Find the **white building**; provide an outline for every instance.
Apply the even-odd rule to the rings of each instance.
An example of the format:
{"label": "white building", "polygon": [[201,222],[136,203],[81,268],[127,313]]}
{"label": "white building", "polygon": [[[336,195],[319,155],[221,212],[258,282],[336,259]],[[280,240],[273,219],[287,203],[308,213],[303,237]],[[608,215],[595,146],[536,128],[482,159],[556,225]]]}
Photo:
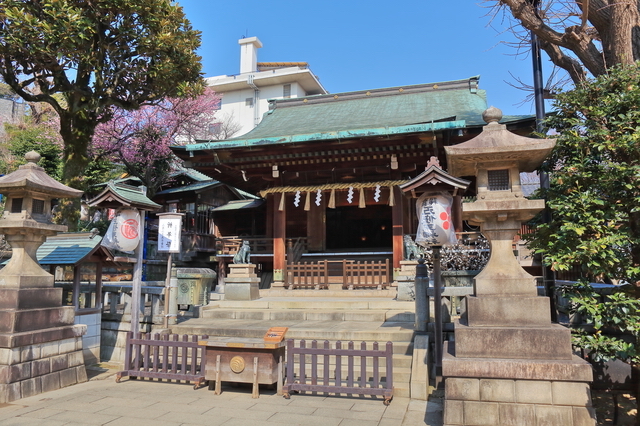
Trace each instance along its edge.
{"label": "white building", "polygon": [[257,50],[263,46],[257,37],[239,39],[241,51],[240,58],[240,74],[234,75],[225,75],[206,78],[206,83],[222,96],[221,110],[215,116],[223,123],[237,123],[241,129],[232,135],[239,136],[252,130],[260,121],[269,108],[268,99],[294,98],[328,93],[308,67],[307,62],[257,62]]}
{"label": "white building", "polygon": [[0,98],[0,136],[5,135],[4,123],[16,123],[25,116],[25,102],[21,101],[20,102],[10,99]]}

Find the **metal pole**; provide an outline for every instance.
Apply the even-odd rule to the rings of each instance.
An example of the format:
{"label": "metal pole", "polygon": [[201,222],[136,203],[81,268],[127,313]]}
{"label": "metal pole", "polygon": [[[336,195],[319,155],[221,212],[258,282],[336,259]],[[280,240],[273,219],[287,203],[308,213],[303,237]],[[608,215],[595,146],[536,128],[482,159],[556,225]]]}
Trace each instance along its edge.
{"label": "metal pole", "polygon": [[164,316],[163,327],[168,329],[169,309],[170,287],[171,270],[172,262],[172,254],[173,253],[169,252],[168,257],[167,270],[165,282],[164,301]]}
{"label": "metal pole", "polygon": [[[544,128],[543,121],[545,117],[544,92],[540,43],[535,33],[531,30],[530,34],[532,51],[533,71],[534,95],[536,113],[536,131],[543,134]],[[557,322],[557,313],[555,301],[555,293],[554,288],[555,282],[554,273],[549,266],[543,266],[543,279],[545,291],[545,295],[549,297],[550,302],[551,318],[552,322]],[[545,171],[540,171],[540,185],[542,189],[547,189],[550,187],[549,174]],[[551,220],[551,212],[546,206],[543,215],[543,221],[548,224]],[[532,4],[535,9],[536,16],[538,16],[538,11],[541,0],[533,0]]]}
{"label": "metal pole", "polygon": [[140,238],[139,243],[135,250],[136,258],[136,262],[134,266],[132,287],[131,322],[131,328],[134,338],[139,338],[140,318],[140,311],[145,308],[141,304],[141,292],[142,280],[144,236],[145,220],[145,211],[140,211],[139,229],[138,231]]}
{"label": "metal pole", "polygon": [[173,264],[171,270],[171,275],[169,289],[169,296],[170,302],[169,309],[169,324],[173,325],[177,323],[178,306],[177,302],[178,290],[178,285],[177,270]]}
{"label": "metal pole", "polygon": [[435,322],[435,327],[434,331],[435,337],[435,358],[436,376],[441,376],[443,345],[442,324],[442,304],[441,271],[441,253],[440,255],[441,245],[432,245],[433,257],[434,294]]}
{"label": "metal pole", "polygon": [[429,301],[427,293],[427,289],[429,284],[428,267],[424,264],[425,260],[422,257],[418,259],[418,264],[416,267],[416,272],[414,288],[415,290],[415,331],[426,332],[429,320]]}

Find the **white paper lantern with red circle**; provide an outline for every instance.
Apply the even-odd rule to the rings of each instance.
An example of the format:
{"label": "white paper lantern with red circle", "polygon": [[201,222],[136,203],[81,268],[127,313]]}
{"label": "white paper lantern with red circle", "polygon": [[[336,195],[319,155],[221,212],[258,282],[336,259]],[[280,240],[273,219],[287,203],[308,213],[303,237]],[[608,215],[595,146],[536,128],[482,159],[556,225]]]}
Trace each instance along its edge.
{"label": "white paper lantern with red circle", "polygon": [[453,203],[453,197],[449,194],[445,192],[439,193],[426,193],[419,197],[416,204],[418,221],[418,226],[415,243],[422,246],[435,245],[442,245],[455,244],[457,241],[451,215],[451,211]]}
{"label": "white paper lantern with red circle", "polygon": [[126,252],[133,252],[138,245],[140,240],[139,230],[140,218],[139,212],[134,209],[122,209],[117,211],[101,244],[106,247]]}

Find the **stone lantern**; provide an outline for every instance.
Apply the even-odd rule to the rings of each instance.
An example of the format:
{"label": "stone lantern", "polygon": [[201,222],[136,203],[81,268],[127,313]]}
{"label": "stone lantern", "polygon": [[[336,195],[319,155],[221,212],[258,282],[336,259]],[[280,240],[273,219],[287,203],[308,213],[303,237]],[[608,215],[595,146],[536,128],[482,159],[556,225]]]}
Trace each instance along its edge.
{"label": "stone lantern", "polygon": [[550,153],[555,144],[554,140],[522,137],[508,131],[499,121],[502,117],[501,111],[492,107],[482,114],[487,123],[480,135],[461,144],[445,148],[450,174],[457,176],[475,176],[477,184],[477,201],[463,204],[463,219],[480,226],[482,234],[490,241],[491,255],[486,267],[475,277],[474,294],[467,297],[467,314],[455,323],[455,341],[444,346],[443,375],[445,379],[445,424],[468,425],[482,424],[503,425],[512,424],[595,425],[595,419],[591,405],[589,383],[592,379],[591,365],[573,354],[569,329],[551,322],[549,298],[538,296],[535,279],[522,268],[513,253],[512,243],[523,222],[529,220],[544,208],[544,200],[528,200],[523,195],[520,182],[520,172],[533,172]]}
{"label": "stone lantern", "polygon": [[74,325],[74,306],[62,306],[62,289],[54,287],[54,277],[37,264],[36,252],[47,237],[67,230],[66,226],[52,224],[51,219],[51,199],[56,198],[71,198],[81,196],[82,192],[63,185],[50,177],[36,164],[40,159],[40,155],[33,151],[26,154],[27,163],[14,172],[0,178],[0,192],[7,197],[5,210],[0,220],[0,230],[12,247],[12,257],[0,272],[0,403],[11,401],[80,382],[86,381],[81,339],[86,329],[86,325]]}

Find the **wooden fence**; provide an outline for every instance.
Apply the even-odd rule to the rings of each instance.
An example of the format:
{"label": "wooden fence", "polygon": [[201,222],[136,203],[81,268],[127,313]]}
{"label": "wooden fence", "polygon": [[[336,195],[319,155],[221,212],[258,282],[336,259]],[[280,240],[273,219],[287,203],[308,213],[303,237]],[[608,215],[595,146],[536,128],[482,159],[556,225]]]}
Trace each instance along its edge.
{"label": "wooden fence", "polygon": [[116,382],[119,382],[122,377],[160,379],[194,382],[194,389],[202,385],[205,379],[206,346],[198,346],[198,340],[206,340],[209,336],[183,335],[181,340],[177,334],[156,334],[152,337],[148,334],[141,334],[139,338],[135,339],[132,332],[128,332],[126,340],[124,370],[117,373]]}
{"label": "wooden fence", "polygon": [[[318,348],[318,341],[312,340],[310,348],[306,347],[306,340],[301,340],[297,348],[294,343],[291,338],[287,342],[287,356],[286,381],[283,387],[284,398],[290,398],[290,393],[295,391],[318,392],[354,395],[382,395],[384,399],[384,404],[388,406],[393,396],[393,367],[392,363],[393,347],[392,342],[387,342],[384,350],[378,350],[378,342],[373,342],[372,349],[367,349],[367,342],[361,342],[360,349],[354,349],[354,342],[350,341],[347,348],[343,349],[340,341],[335,342],[335,347],[331,348],[329,341],[325,341],[322,348]],[[342,378],[343,368],[346,368],[346,377]],[[384,365],[379,365],[382,357]],[[381,367],[384,367],[384,373],[381,373]],[[343,358],[347,359],[343,365]]]}
{"label": "wooden fence", "polygon": [[317,290],[321,288],[328,289],[328,279],[329,275],[328,270],[328,263],[325,259],[324,261],[314,262],[293,262],[287,264],[285,277],[286,283],[289,289],[293,289],[303,287],[312,287]]}
{"label": "wooden fence", "polygon": [[345,261],[343,268],[344,272],[344,286],[351,290],[357,287],[376,287],[380,290],[387,287],[389,284],[390,271],[389,260],[385,258],[385,261],[357,262],[351,262]]}
{"label": "wooden fence", "polygon": [[380,290],[387,288],[390,284],[390,264],[388,259],[380,261],[356,261],[346,259],[338,262],[325,260],[313,262],[287,262],[285,277],[286,286],[290,289],[311,287],[317,290],[328,288],[330,283],[341,283],[342,287],[350,290],[367,287],[374,287]]}

